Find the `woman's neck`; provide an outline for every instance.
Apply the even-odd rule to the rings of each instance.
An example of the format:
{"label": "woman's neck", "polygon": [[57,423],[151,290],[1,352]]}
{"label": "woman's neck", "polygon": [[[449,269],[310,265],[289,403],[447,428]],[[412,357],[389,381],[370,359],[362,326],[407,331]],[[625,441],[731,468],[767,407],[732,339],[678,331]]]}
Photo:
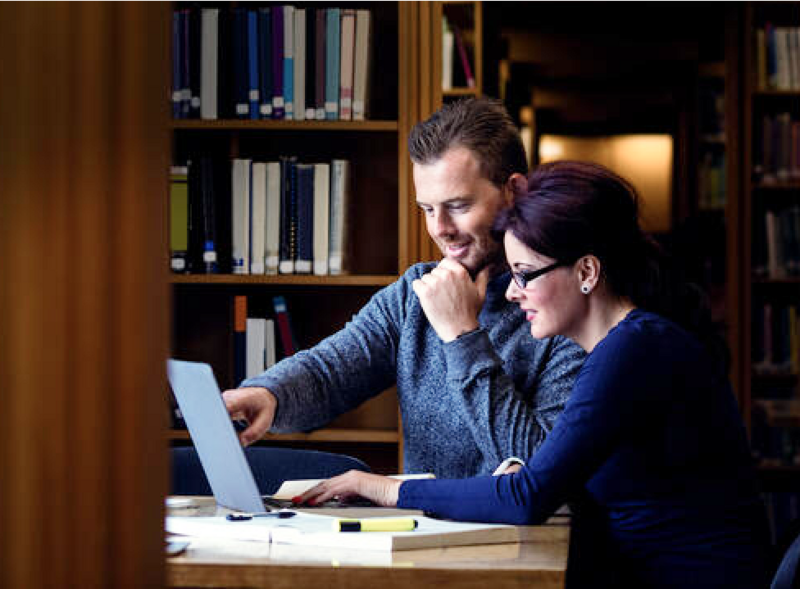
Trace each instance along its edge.
{"label": "woman's neck", "polygon": [[589,311],[588,316],[577,342],[587,353],[591,352],[597,344],[605,338],[612,329],[622,321],[635,306],[629,299],[607,296],[597,292],[589,301]]}

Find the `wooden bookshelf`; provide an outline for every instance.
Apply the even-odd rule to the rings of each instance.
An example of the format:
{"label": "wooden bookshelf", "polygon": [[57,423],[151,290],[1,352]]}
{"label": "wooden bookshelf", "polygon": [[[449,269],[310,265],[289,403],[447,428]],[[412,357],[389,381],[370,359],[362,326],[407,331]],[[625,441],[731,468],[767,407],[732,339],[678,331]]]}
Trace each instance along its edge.
{"label": "wooden bookshelf", "polygon": [[[797,180],[769,179],[768,161],[762,161],[764,140],[762,132],[765,119],[781,113],[789,113],[792,121],[800,119],[800,91],[763,86],[759,75],[757,31],[769,23],[777,27],[800,27],[800,2],[750,2],[742,6],[739,45],[743,73],[740,88],[742,111],[742,143],[737,181],[741,189],[738,230],[742,246],[738,262],[739,290],[741,294],[739,355],[741,359],[739,388],[741,409],[751,432],[754,450],[764,463],[760,471],[770,478],[792,479],[796,485],[800,471],[796,463],[800,449],[795,446],[793,451],[781,448],[780,455],[775,455],[775,440],[791,431],[798,431],[800,420],[788,415],[772,421],[756,410],[759,399],[800,399],[800,390],[796,370],[764,370],[752,360],[752,354],[765,347],[758,341],[767,325],[760,311],[766,304],[775,309],[791,305],[798,309],[800,277],[787,271],[785,276],[759,276],[754,271],[754,267],[763,256],[765,233],[759,225],[765,223],[765,213],[769,210],[778,212],[787,207],[800,205],[800,184]],[[777,329],[776,310],[770,330]]]}
{"label": "wooden bookshelf", "polygon": [[[394,282],[412,260],[417,259],[416,240],[408,238],[415,209],[409,203],[410,172],[405,143],[410,125],[419,118],[414,104],[419,58],[408,39],[419,32],[419,9],[411,3],[389,3],[369,2],[358,5],[371,11],[372,33],[369,119],[361,121],[317,120],[312,121],[228,119],[215,120],[177,119],[170,122],[173,141],[173,161],[178,163],[205,155],[219,159],[248,158],[257,161],[275,161],[281,156],[297,156],[302,163],[349,159],[353,175],[350,235],[353,244],[350,274],[333,276],[291,275],[170,274],[173,304],[172,355],[211,364],[223,390],[237,385],[233,380],[232,312],[233,296],[247,296],[249,316],[269,316],[272,297],[279,294],[286,298],[298,346],[303,350],[341,329],[377,290]],[[380,461],[384,470],[402,470],[402,439],[395,391],[389,389],[320,431],[287,435],[267,435],[261,443],[294,444],[328,451],[343,446],[382,451]],[[172,430],[168,438],[176,443],[189,440],[186,431]],[[189,8],[195,5],[177,2],[175,8]]]}

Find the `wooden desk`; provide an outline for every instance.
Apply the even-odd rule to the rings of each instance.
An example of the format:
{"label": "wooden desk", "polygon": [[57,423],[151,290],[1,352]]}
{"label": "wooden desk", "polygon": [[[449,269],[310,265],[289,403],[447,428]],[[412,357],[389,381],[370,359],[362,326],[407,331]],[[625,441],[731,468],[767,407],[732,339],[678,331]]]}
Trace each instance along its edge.
{"label": "wooden desk", "polygon": [[[382,589],[407,589],[414,587],[497,589],[517,587],[559,589],[564,588],[570,530],[567,518],[553,518],[547,525],[521,527],[522,543],[454,547],[384,553],[224,540],[192,538],[189,549],[182,555],[167,559],[167,578],[169,587],[236,587],[301,589],[306,587],[324,589],[364,589],[375,587]],[[169,510],[173,515],[212,515],[226,512],[215,507],[211,498],[204,498],[197,509]],[[335,510],[336,515],[345,515],[346,510]],[[370,511],[370,515],[385,515]],[[365,515],[362,507],[358,515]]]}

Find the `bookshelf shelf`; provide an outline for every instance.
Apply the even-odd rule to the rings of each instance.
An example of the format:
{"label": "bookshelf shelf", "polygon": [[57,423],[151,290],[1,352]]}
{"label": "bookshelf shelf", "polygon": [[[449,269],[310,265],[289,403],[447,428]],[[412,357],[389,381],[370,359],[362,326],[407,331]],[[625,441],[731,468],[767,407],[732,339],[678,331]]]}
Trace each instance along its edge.
{"label": "bookshelf shelf", "polygon": [[[169,124],[173,140],[173,162],[177,167],[192,164],[199,175],[204,162],[211,162],[211,179],[205,186],[189,172],[188,188],[210,186],[217,228],[216,243],[220,274],[170,274],[168,278],[173,294],[171,353],[177,357],[210,363],[222,390],[236,386],[242,381],[242,354],[233,339],[243,331],[236,322],[235,305],[244,301],[246,319],[276,319],[275,295],[285,298],[296,349],[307,349],[340,330],[379,289],[393,283],[412,258],[409,219],[416,211],[408,202],[410,172],[406,146],[407,133],[418,113],[412,113],[416,75],[414,55],[407,41],[419,26],[412,3],[364,2],[356,8],[369,11],[371,73],[368,77],[366,120],[310,120],[236,119],[226,88],[219,95],[219,120],[173,119]],[[255,163],[290,161],[302,165],[343,160],[349,162],[349,203],[346,215],[346,268],[351,273],[339,275],[285,274],[231,274],[231,162],[246,160]],[[402,444],[395,391],[390,389],[341,416],[327,428],[309,433],[266,436],[265,441],[328,450],[355,443],[359,451],[352,453],[373,464],[376,457],[383,470],[396,472],[402,469]],[[341,20],[349,6],[307,4],[296,8],[306,19],[311,13],[330,19],[338,8]],[[250,13],[265,6],[220,6],[220,26],[229,27],[236,10]],[[205,9],[193,3],[175,2],[173,8],[188,14]],[[189,440],[186,431],[174,430],[168,435],[171,441]],[[280,360],[285,346],[279,340],[276,360]],[[233,38],[238,29],[230,28],[221,36]],[[191,271],[204,271],[195,263]],[[235,82],[235,69],[229,72]]]}
{"label": "bookshelf shelf", "polygon": [[266,120],[172,120],[172,129],[177,130],[280,130],[303,131],[341,131],[364,132],[396,132],[398,128],[398,122],[389,120],[350,121],[308,121]]}
{"label": "bookshelf shelf", "polygon": [[[326,428],[307,433],[285,434],[267,434],[262,440],[268,442],[332,442],[365,443],[395,444],[399,442],[399,434],[396,430],[368,429],[346,429]],[[179,441],[191,439],[187,430],[169,430],[169,440]]]}
{"label": "bookshelf shelf", "polygon": [[396,281],[398,277],[394,275],[352,275],[330,276],[300,275],[250,275],[210,274],[208,275],[171,275],[170,282],[174,284],[210,284],[233,285],[255,284],[270,285],[345,286],[386,286]]}
{"label": "bookshelf shelf", "polygon": [[[764,409],[772,403],[796,402],[800,392],[797,373],[798,351],[795,333],[798,328],[797,287],[800,283],[800,277],[792,275],[795,262],[792,244],[795,238],[793,214],[800,204],[800,181],[795,179],[776,181],[776,177],[794,177],[792,153],[780,139],[796,125],[800,111],[800,90],[786,90],[786,81],[764,69],[763,57],[770,49],[771,37],[764,32],[771,27],[800,27],[800,13],[796,11],[797,3],[749,2],[742,6],[740,14],[742,24],[738,54],[741,58],[743,72],[741,98],[743,116],[740,120],[742,141],[739,180],[741,200],[739,206],[741,245],[742,256],[738,263],[740,276],[741,307],[739,352],[742,362],[739,385],[742,412],[750,430],[754,453],[762,460],[761,473],[781,476],[796,483],[800,467],[792,465],[800,455],[797,435],[800,419],[790,413],[773,415]],[[766,266],[771,276],[764,276]]]}

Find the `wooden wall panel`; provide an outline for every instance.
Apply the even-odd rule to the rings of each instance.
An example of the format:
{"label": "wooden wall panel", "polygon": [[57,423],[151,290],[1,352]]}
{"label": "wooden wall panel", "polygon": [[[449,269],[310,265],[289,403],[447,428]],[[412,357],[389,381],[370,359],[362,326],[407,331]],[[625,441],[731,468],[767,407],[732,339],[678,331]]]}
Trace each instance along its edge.
{"label": "wooden wall panel", "polygon": [[167,107],[169,6],[162,3],[13,3],[0,6],[0,339],[0,382],[3,390],[0,427],[0,586],[30,588],[64,586],[89,587],[158,586],[163,583],[162,530],[163,498],[167,485],[163,366],[168,344],[168,305],[165,206],[169,152]]}

